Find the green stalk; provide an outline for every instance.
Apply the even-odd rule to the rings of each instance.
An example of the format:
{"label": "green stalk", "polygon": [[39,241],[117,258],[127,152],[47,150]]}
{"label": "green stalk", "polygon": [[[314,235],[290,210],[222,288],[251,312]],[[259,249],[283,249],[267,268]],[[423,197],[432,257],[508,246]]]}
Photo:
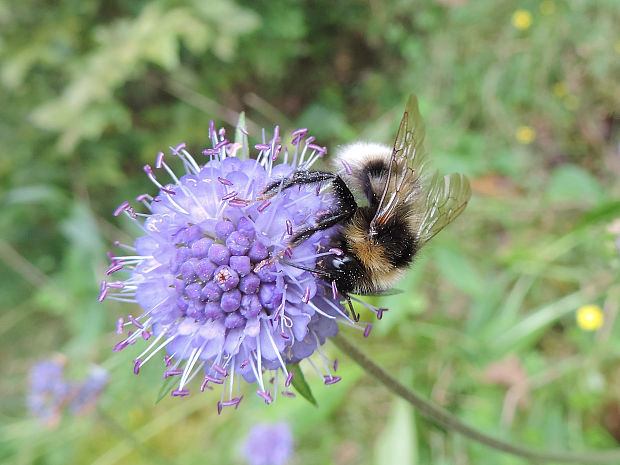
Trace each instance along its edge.
{"label": "green stalk", "polygon": [[403,385],[342,335],[339,334],[330,339],[341,351],[345,353],[365,370],[370,375],[374,377],[391,391],[411,404],[424,417],[448,429],[456,432],[470,439],[502,452],[525,458],[537,463],[555,462],[560,463],[579,463],[588,465],[603,464],[620,464],[620,449],[601,451],[570,452],[538,451],[496,438],[466,424],[444,409],[425,399],[409,388]]}

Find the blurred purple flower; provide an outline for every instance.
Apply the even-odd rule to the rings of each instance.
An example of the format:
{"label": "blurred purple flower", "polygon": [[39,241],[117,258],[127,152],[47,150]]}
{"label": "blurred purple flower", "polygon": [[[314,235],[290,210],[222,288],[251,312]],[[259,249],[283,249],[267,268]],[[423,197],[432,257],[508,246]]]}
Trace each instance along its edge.
{"label": "blurred purple flower", "polygon": [[27,398],[27,403],[30,413],[43,421],[48,426],[53,427],[57,425],[60,419],[63,406],[66,404],[71,388],[70,384],[64,380],[64,366],[58,361],[49,359],[38,363],[31,370],[29,376],[29,392]]}
{"label": "blurred purple flower", "polygon": [[[131,326],[126,338],[114,347],[118,351],[142,338],[150,343],[134,362],[134,373],[162,349],[166,351],[164,379],[173,376],[179,380],[171,396],[189,395],[188,383],[203,369],[204,375],[201,390],[222,384],[226,396],[217,407],[238,406],[241,397],[233,396],[233,384],[239,374],[249,383],[258,383],[257,394],[270,404],[278,389],[277,373],[281,371],[286,379],[285,388],[292,382],[286,364],[304,359],[317,352],[323,357],[319,346],[338,332],[336,320],[343,319],[353,324],[339,301],[333,298],[331,288],[311,273],[285,263],[280,258],[314,269],[318,258],[330,254],[330,238],[334,228],[318,232],[295,248],[289,248],[288,241],[292,233],[312,225],[320,211],[333,205],[332,195],[320,192],[315,185],[287,189],[269,198],[262,196],[263,189],[272,182],[289,175],[297,168],[307,168],[326,151],[313,143],[306,130],[294,131],[291,152],[282,145],[277,125],[271,140],[255,146],[258,156],[251,160],[245,129],[237,128],[243,143],[229,143],[222,128],[217,133],[211,123],[210,132],[213,148],[203,151],[208,161],[202,166],[180,145],[172,149],[172,155],[181,160],[186,173],[179,179],[164,160],[164,153],[158,153],[155,167],[167,173],[173,183],[162,185],[149,165],[143,169],[159,190],[158,196],[140,195],[137,199],[149,212],[137,213],[127,201],[119,206],[114,215],[125,213],[144,233],[132,246],[115,244],[131,252],[125,256],[110,255],[111,263],[107,275],[126,270],[130,276],[123,281],[102,281],[99,300],[106,298],[138,303],[144,312],[137,318],[118,319],[117,332]],[[273,393],[265,383],[264,370],[276,370]],[[340,380],[330,374],[328,363],[324,363],[326,384]],[[285,158],[281,164],[273,164],[278,157]]]}
{"label": "blurred purple flower", "polygon": [[43,421],[47,426],[55,427],[60,420],[63,409],[68,406],[71,413],[75,415],[85,413],[95,404],[107,382],[108,372],[97,366],[93,366],[90,375],[82,382],[69,381],[64,378],[64,363],[56,359],[50,359],[38,363],[31,369],[29,377],[29,392],[27,398],[27,402],[30,413]]}
{"label": "blurred purple flower", "polygon": [[107,371],[102,368],[97,366],[93,366],[88,376],[83,383],[77,385],[72,393],[69,406],[71,413],[75,415],[87,413],[90,411],[98,400],[109,379],[109,375]]}
{"label": "blurred purple flower", "polygon": [[243,455],[249,465],[282,465],[286,463],[293,453],[293,437],[289,426],[285,423],[271,424],[257,424],[253,426],[244,443],[242,449]]}

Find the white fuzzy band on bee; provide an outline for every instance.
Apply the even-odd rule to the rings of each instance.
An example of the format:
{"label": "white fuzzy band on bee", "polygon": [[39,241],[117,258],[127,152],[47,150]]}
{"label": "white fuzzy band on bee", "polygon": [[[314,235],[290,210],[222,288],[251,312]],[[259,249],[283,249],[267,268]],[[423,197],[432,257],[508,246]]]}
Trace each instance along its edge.
{"label": "white fuzzy band on bee", "polygon": [[378,167],[383,164],[384,169],[375,171],[382,171],[381,175],[369,177],[373,192],[380,192],[383,188],[387,175],[387,170],[393,149],[385,145],[377,143],[359,142],[355,142],[342,147],[338,151],[335,158],[334,164],[337,170],[341,170],[344,165],[345,171],[342,177],[357,190],[363,192],[365,187],[362,181],[365,177],[363,172],[370,166],[374,166]]}

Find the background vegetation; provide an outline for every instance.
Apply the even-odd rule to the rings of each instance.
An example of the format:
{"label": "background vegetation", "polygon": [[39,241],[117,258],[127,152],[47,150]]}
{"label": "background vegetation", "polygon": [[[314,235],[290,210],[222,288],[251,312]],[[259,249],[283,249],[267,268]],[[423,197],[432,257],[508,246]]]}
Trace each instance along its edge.
{"label": "background vegetation", "polygon": [[[461,171],[471,176],[475,196],[463,216],[434,240],[399,287],[407,291],[380,303],[391,308],[362,347],[411,386],[475,426],[520,443],[542,448],[615,448],[620,437],[620,327],[615,321],[620,296],[618,251],[613,241],[619,230],[620,11],[616,0],[451,0],[417,1],[399,0],[294,2],[289,0],[83,1],[0,0],[0,136],[4,145],[0,157],[0,462],[20,464],[151,464],[238,463],[238,445],[254,421],[287,420],[295,431],[297,464],[520,464],[524,461],[477,446],[421,418],[343,357],[339,366],[343,382],[327,388],[308,371],[319,409],[300,399],[281,399],[268,409],[257,396],[247,396],[240,409],[217,415],[214,394],[156,400],[161,381],[159,367],[147,364],[138,378],[132,375],[132,349],[112,355],[114,321],[130,311],[127,305],[95,302],[106,263],[105,252],[116,239],[131,241],[136,231],[110,214],[123,200],[153,190],[140,169],[160,151],[185,140],[195,153],[206,143],[209,118],[220,124],[233,124],[239,111],[246,109],[252,133],[278,122],[286,131],[307,126],[332,153],[337,145],[361,138],[391,143],[409,92],[419,95],[433,161],[442,172]],[[102,414],[64,418],[55,430],[26,415],[27,372],[35,362],[54,353],[67,356],[73,376],[80,377],[92,362],[108,368],[112,379],[99,404]],[[594,333],[577,325],[574,312],[584,304],[596,304],[604,310],[604,324]]]}

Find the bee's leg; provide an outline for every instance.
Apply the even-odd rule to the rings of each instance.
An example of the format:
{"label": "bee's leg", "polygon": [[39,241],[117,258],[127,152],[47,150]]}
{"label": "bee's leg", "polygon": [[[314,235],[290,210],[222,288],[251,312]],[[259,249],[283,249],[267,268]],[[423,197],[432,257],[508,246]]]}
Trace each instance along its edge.
{"label": "bee's leg", "polygon": [[343,296],[346,298],[349,309],[351,313],[353,319],[356,323],[359,322],[360,318],[360,314],[356,313],[353,308],[352,302],[350,296],[347,294]]}
{"label": "bee's leg", "polygon": [[279,179],[271,183],[263,190],[262,195],[271,196],[277,193],[278,190],[285,190],[295,185],[312,184],[332,180],[338,176],[332,173],[319,171],[295,170],[290,177]]}
{"label": "bee's leg", "polygon": [[352,216],[353,212],[346,211],[336,213],[329,216],[324,216],[317,222],[315,226],[302,230],[296,233],[291,240],[290,243],[295,246],[306,240],[316,232],[324,230],[341,222],[348,220]]}
{"label": "bee's leg", "polygon": [[[329,282],[334,280],[335,276],[331,273],[326,270],[308,267],[303,265],[291,262],[285,259],[279,259],[282,263],[307,271],[317,274]],[[359,322],[361,316],[354,310],[350,296],[347,294],[341,293],[347,302],[350,311],[353,319],[355,322]]]}
{"label": "bee's leg", "polygon": [[296,245],[302,242],[313,234],[318,231],[324,230],[339,223],[344,222],[350,219],[358,209],[357,204],[353,195],[342,179],[338,175],[333,175],[332,181],[333,189],[337,199],[338,207],[326,215],[321,217],[314,226],[296,233],[290,243]]}

